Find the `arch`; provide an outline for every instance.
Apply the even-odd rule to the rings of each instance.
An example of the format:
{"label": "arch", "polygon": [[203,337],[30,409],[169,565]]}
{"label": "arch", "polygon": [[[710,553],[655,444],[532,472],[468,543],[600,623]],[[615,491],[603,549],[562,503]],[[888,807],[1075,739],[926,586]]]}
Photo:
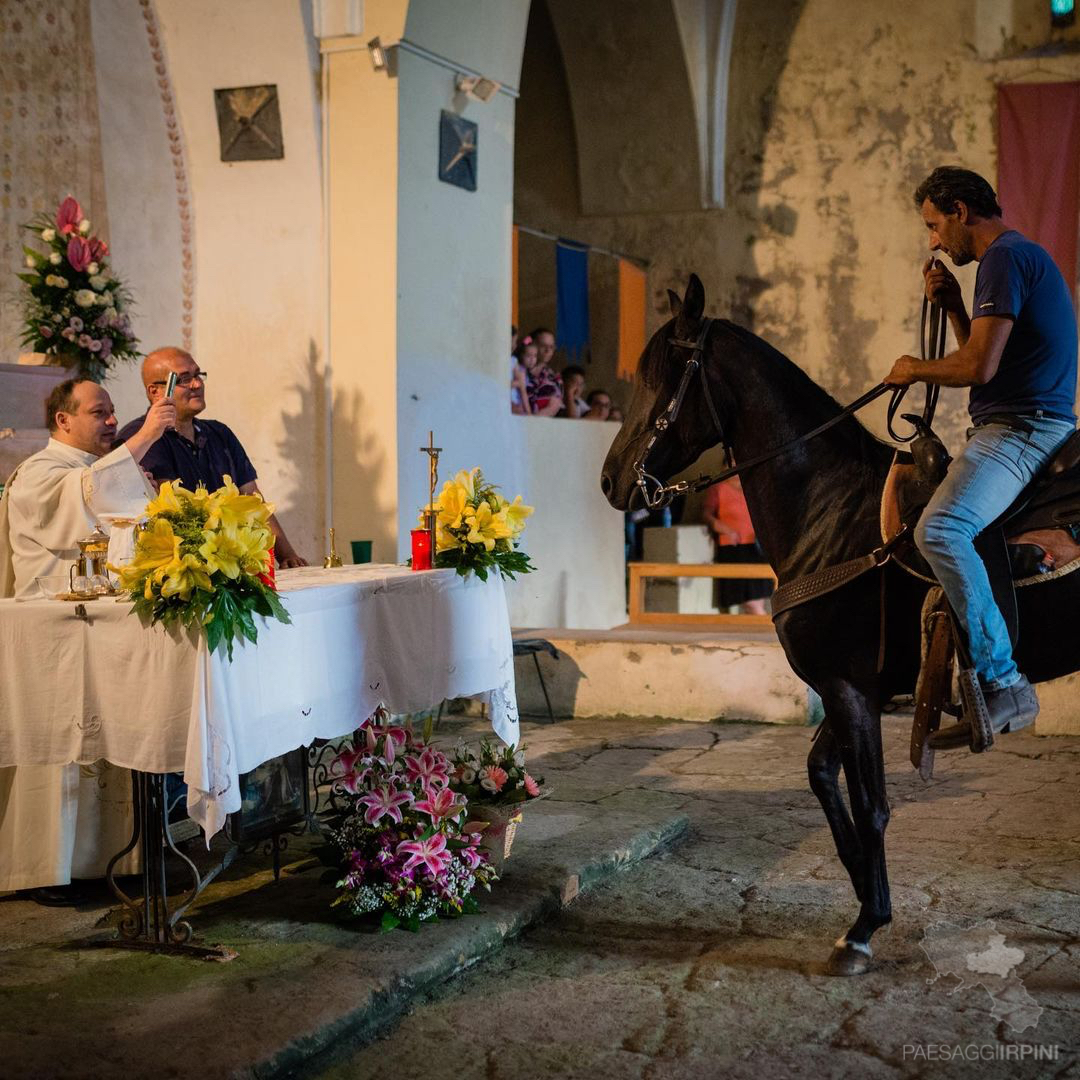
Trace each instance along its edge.
{"label": "arch", "polygon": [[581,207],[585,214],[602,215],[702,208],[702,162],[695,98],[679,23],[672,0],[637,0],[632,4],[612,4],[607,0],[546,0],[565,66],[576,135]]}

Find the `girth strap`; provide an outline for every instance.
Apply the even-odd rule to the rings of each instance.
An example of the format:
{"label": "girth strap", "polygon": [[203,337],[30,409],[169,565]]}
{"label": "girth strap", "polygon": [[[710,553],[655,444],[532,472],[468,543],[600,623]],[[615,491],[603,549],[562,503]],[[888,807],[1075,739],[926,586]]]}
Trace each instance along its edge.
{"label": "girth strap", "polygon": [[785,611],[836,590],[871,570],[884,565],[890,557],[893,550],[907,538],[909,529],[904,525],[890,540],[869,554],[827,567],[795,579],[777,587],[771,597],[771,616],[774,620]]}

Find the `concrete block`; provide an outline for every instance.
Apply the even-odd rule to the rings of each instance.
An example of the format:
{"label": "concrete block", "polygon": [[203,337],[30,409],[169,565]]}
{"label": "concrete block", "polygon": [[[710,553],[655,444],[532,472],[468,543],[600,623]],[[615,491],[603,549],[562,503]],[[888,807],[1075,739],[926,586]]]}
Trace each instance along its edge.
{"label": "concrete block", "polygon": [[[542,637],[552,641],[562,655],[558,662],[545,654],[538,659],[556,716],[598,717],[618,715],[704,721],[718,719],[801,725],[818,722],[821,703],[792,671],[773,631],[699,633],[691,631],[623,627],[608,631],[556,629],[529,629],[514,632],[523,637]],[[519,658],[516,670],[519,708],[528,715],[545,715],[547,706],[531,658]]]}
{"label": "concrete block", "polygon": [[[651,527],[643,529],[643,556],[645,561],[655,562],[696,564],[713,562],[714,543],[707,526],[698,524],[663,527]],[[685,578],[681,579],[647,579],[645,585],[646,609],[650,611],[704,614],[719,611],[713,603],[714,583],[712,579]]]}

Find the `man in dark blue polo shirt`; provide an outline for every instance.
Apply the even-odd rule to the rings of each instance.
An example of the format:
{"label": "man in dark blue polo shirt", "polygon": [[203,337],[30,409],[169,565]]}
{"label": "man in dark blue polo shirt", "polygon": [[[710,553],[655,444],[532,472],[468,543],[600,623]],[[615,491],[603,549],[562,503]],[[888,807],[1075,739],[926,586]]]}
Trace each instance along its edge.
{"label": "man in dark blue polo shirt", "polygon": [[[896,361],[885,382],[905,386],[917,381],[970,388],[969,410],[973,423],[967,442],[925,510],[914,535],[919,548],[934,571],[966,633],[971,658],[979,677],[995,732],[1014,731],[1031,723],[1038,712],[1038,697],[1014,663],[1007,628],[992,595],[985,567],[973,547],[976,535],[1004,512],[1074,430],[1077,377],[1077,327],[1070,289],[1047,251],[1005,225],[994,191],[983,178],[967,170],[947,166],[935,170],[914,193],[928,233],[931,252],[944,251],[957,266],[979,261],[970,319],[956,278],[932,256],[924,268],[927,295],[945,307],[959,347],[941,360],[925,361],[904,355]],[[930,745],[940,749],[968,745],[969,727],[963,722],[932,735]]]}
{"label": "man in dark blue polo shirt", "polygon": [[[148,399],[152,405],[164,395],[170,373],[177,375],[173,396],[176,408],[176,428],[168,431],[146,452],[140,466],[158,481],[179,481],[190,491],[201,485],[212,491],[222,486],[224,475],[229,475],[243,494],[259,493],[256,471],[238,439],[226,425],[214,420],[196,419],[206,408],[205,391],[206,375],[185,350],[165,346],[148,354],[143,363],[142,375]],[[307,565],[292,547],[275,516],[271,516],[269,523],[275,537],[275,557],[278,566],[286,568]],[[117,435],[117,446],[141,429],[144,418],[140,417],[124,426]]]}

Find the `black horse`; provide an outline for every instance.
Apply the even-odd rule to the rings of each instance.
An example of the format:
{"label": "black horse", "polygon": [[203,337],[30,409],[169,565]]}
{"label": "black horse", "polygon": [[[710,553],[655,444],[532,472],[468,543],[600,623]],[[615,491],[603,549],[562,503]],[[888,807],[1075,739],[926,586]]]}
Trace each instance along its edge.
{"label": "black horse", "polygon": [[[834,947],[827,970],[835,974],[858,974],[870,967],[872,934],[892,919],[883,836],[889,819],[880,725],[881,707],[894,696],[914,692],[920,656],[920,610],[929,585],[890,562],[833,592],[783,612],[776,618],[776,630],[792,668],[822,699],[826,716],[808,757],[809,784],[823,806],[839,854],[861,906],[857,920]],[[743,473],[743,486],[758,539],[781,584],[872,551],[881,544],[879,506],[894,448],[871,435],[853,416],[845,417],[823,434]],[[648,453],[647,472],[665,481],[720,441],[716,419],[736,462],[744,462],[792,441],[841,413],[840,406],[787,358],[752,333],[724,320],[715,320],[703,345],[702,364],[709,395],[694,377],[677,416]],[[602,490],[618,510],[637,504],[635,468],[682,377],[692,350],[671,340],[695,342],[703,325],[704,289],[693,274],[682,300],[670,292],[673,318],[652,337],[640,361],[632,403],[603,468]],[[1080,669],[1080,621],[1075,618],[1080,592],[1080,572],[1018,592],[1020,631],[1016,662],[1034,683]],[[837,783],[841,765],[846,778],[850,814]]]}

